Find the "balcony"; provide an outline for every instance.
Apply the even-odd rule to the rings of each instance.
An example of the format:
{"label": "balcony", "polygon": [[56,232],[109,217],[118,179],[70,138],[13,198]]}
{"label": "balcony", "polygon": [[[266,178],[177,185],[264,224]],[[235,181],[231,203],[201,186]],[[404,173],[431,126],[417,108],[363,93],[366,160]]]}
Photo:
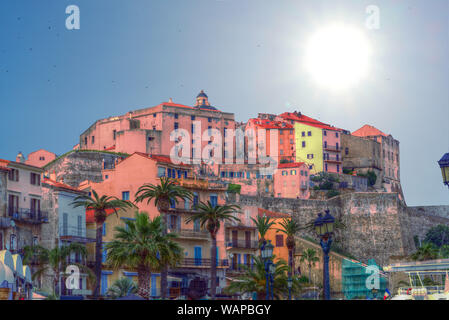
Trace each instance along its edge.
{"label": "balcony", "polygon": [[[180,267],[210,267],[211,265],[211,259],[188,258],[187,258],[184,258],[180,264]],[[220,267],[225,267],[229,266],[229,261],[226,259],[221,259],[217,260],[217,266]]]}
{"label": "balcony", "polygon": [[332,163],[342,163],[342,161],[341,157],[333,156],[326,156],[328,157],[324,158],[324,161]]}
{"label": "balcony", "polygon": [[323,144],[323,149],[327,151],[337,152],[341,152],[342,148],[340,147],[342,146],[332,145]]}
{"label": "balcony", "polygon": [[253,222],[251,221],[244,222],[240,221],[241,222],[235,221],[231,222],[225,222],[225,228],[229,228],[247,230],[253,230],[257,229]]}
{"label": "balcony", "polygon": [[184,229],[176,228],[169,228],[168,232],[171,233],[176,233],[179,237],[180,238],[201,239],[208,240],[210,237],[209,232],[205,230]]}
{"label": "balcony", "polygon": [[75,242],[84,243],[91,242],[95,242],[96,237],[95,230],[88,230],[80,228],[74,227],[68,227],[64,228],[65,227],[61,228],[59,233],[60,235],[60,240],[64,241]]}
{"label": "balcony", "polygon": [[253,249],[257,249],[259,248],[259,244],[258,241],[250,240],[232,240],[226,239],[225,244],[226,242],[226,247],[230,248],[234,248]]}
{"label": "balcony", "polygon": [[39,224],[48,222],[48,212],[39,210],[37,211],[30,209],[8,207],[8,216],[15,221],[20,222],[34,224]]}
{"label": "balcony", "polygon": [[203,179],[183,178],[179,178],[175,179],[180,186],[190,189],[211,190],[220,190],[225,191],[227,190],[227,186],[224,182],[218,181],[212,181]]}
{"label": "balcony", "polygon": [[246,264],[241,265],[243,264],[238,265],[237,263],[231,263],[231,265],[229,267],[226,271],[227,274],[238,274],[245,273],[248,268],[252,270],[254,270],[254,265]]}

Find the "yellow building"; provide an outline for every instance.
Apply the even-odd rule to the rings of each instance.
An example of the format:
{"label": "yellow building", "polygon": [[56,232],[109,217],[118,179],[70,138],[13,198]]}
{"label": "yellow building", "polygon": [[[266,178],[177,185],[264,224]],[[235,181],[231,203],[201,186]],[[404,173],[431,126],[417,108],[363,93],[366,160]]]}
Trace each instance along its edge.
{"label": "yellow building", "polygon": [[323,170],[323,136],[322,129],[310,126],[304,123],[296,122],[295,126],[296,156],[296,162],[304,162],[309,165],[310,171],[313,175]]}

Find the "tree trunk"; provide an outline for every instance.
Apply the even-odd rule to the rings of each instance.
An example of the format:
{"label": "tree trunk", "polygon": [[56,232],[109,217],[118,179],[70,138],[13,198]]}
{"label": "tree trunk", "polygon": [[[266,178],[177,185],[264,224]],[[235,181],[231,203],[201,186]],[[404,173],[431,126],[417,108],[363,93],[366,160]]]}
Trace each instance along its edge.
{"label": "tree trunk", "polygon": [[309,282],[312,283],[311,274],[311,267],[312,269],[311,263],[308,264],[309,268]]}
{"label": "tree trunk", "polygon": [[210,289],[211,300],[215,300],[217,283],[216,284],[217,272],[217,243],[216,236],[215,234],[211,234],[212,241],[211,252],[211,291]]}
{"label": "tree trunk", "polygon": [[140,265],[138,268],[138,294],[145,299],[149,300],[150,296],[150,276],[151,274],[148,268],[144,265]]}
{"label": "tree trunk", "polygon": [[[168,233],[167,228],[168,230],[167,213],[169,205],[169,200],[167,199],[161,199],[160,201],[159,210],[162,217],[163,223],[164,224],[163,231],[163,235],[165,235]],[[167,290],[168,280],[167,282],[168,274],[168,269],[167,265],[164,265],[161,269],[161,281],[160,279],[161,287],[161,299],[164,300],[167,298]]]}
{"label": "tree trunk", "polygon": [[102,264],[102,257],[103,227],[103,221],[101,222],[99,221],[95,224],[97,225],[96,236],[96,240],[95,261],[95,272],[96,282],[93,294],[94,299],[97,299],[100,293],[101,282]]}

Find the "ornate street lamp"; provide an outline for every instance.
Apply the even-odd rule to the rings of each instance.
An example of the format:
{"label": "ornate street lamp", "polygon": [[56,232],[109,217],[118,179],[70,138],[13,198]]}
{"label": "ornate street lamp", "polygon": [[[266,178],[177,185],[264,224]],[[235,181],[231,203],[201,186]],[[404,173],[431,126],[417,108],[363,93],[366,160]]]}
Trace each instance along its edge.
{"label": "ornate street lamp", "polygon": [[324,298],[326,300],[330,300],[330,292],[329,269],[329,255],[330,249],[332,242],[332,237],[334,229],[335,218],[330,214],[329,210],[325,210],[325,214],[324,218],[320,212],[317,218],[314,222],[315,231],[317,235],[320,239],[320,244],[322,248],[323,252],[324,259],[323,266],[323,276]]}
{"label": "ornate street lamp", "polygon": [[288,300],[291,300],[292,299],[291,294],[292,287],[293,283],[293,280],[290,276],[287,281],[288,289]]}
{"label": "ornate street lamp", "polygon": [[443,183],[449,187],[449,153],[447,153],[443,155],[443,156],[438,162],[442,172],[443,182]]}
{"label": "ornate street lamp", "polygon": [[266,300],[269,300],[270,296],[270,285],[269,287],[270,279],[270,267],[272,264],[273,251],[274,247],[271,243],[271,240],[268,240],[268,244],[265,240],[261,247],[261,256],[264,262],[266,277]]}
{"label": "ornate street lamp", "polygon": [[372,290],[373,299],[375,299],[373,300],[377,299],[377,296],[378,290],[374,288]]}

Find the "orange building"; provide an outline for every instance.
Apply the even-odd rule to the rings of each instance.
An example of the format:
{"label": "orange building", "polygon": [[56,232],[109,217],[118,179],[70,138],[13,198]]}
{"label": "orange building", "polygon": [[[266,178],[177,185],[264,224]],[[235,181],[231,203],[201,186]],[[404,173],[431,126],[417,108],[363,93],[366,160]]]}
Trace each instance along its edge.
{"label": "orange building", "polygon": [[290,215],[286,213],[275,212],[264,209],[258,208],[258,213],[259,217],[265,216],[270,218],[274,220],[275,224],[270,228],[265,236],[265,239],[271,241],[274,247],[273,252],[274,257],[275,255],[275,261],[282,259],[288,262],[288,249],[286,243],[286,235],[281,232],[276,231],[282,228],[280,224],[284,219],[291,219]]}

